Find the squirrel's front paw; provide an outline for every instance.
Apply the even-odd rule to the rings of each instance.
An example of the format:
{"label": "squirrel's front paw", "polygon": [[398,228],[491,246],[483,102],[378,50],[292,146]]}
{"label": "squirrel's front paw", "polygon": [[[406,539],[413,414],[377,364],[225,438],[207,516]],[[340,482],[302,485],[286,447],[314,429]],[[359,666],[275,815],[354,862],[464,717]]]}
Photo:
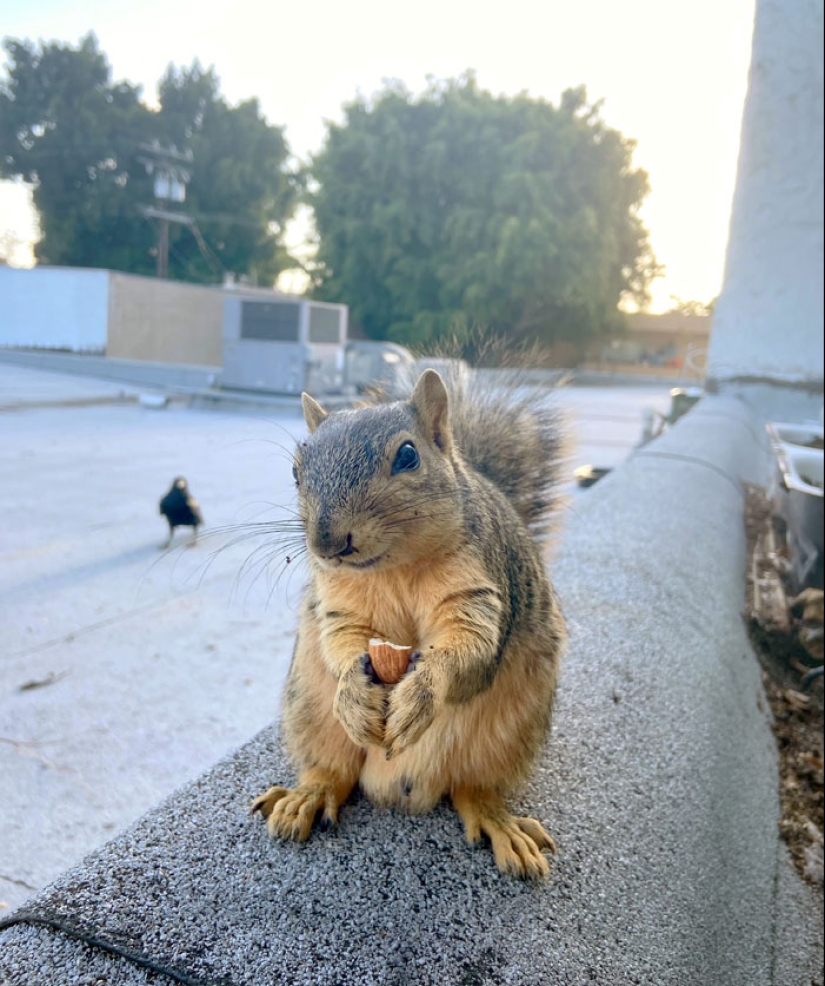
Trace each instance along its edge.
{"label": "squirrel's front paw", "polygon": [[384,726],[386,707],[386,687],[380,684],[372,671],[368,655],[363,653],[355,665],[340,678],[333,706],[333,712],[353,742],[360,747],[372,744],[381,745],[384,740]]}
{"label": "squirrel's front paw", "polygon": [[410,663],[415,670],[407,674],[395,688],[391,690],[384,737],[384,743],[388,758],[394,757],[416,742],[430,725],[436,713],[436,701],[431,673],[424,667],[414,668],[421,654],[414,654]]}

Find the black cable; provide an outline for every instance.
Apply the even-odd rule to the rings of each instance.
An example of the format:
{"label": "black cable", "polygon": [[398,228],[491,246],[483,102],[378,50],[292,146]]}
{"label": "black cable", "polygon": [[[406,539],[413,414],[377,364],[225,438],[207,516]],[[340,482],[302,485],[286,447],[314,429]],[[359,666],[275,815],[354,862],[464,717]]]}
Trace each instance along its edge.
{"label": "black cable", "polygon": [[106,941],[94,934],[75,926],[69,921],[55,917],[44,916],[24,908],[5,919],[0,919],[0,931],[22,923],[49,928],[110,954],[123,958],[142,968],[163,975],[184,986],[235,986],[233,981],[224,976],[216,978],[205,979],[156,961],[142,954]]}

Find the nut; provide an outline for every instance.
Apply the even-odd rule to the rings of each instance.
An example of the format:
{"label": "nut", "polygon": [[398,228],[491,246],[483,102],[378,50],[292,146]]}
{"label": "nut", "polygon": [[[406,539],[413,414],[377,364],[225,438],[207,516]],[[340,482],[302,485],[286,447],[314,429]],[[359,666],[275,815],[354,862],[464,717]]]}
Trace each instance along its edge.
{"label": "nut", "polygon": [[398,683],[406,672],[413,650],[412,646],[400,645],[374,638],[369,640],[368,652],[373,667],[380,680],[386,684],[392,685]]}

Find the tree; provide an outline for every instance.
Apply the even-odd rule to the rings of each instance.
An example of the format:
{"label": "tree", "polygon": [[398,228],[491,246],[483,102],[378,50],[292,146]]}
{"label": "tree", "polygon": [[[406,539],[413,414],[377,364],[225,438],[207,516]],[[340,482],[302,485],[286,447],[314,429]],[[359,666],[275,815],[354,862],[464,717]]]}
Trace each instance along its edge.
{"label": "tree", "polygon": [[[255,98],[230,107],[219,94],[219,82],[212,69],[205,71],[196,62],[190,69],[169,68],[159,86],[160,109],[159,117],[166,139],[177,146],[191,148],[194,163],[185,211],[193,215],[223,269],[248,275],[257,283],[272,285],[279,272],[292,263],[282,243],[283,230],[298,201],[301,184],[301,171],[287,169],[289,150],[281,128],[268,125]],[[214,267],[189,231],[181,228],[171,233],[170,271],[192,280],[214,280]]]}
{"label": "tree", "polygon": [[109,66],[90,34],[75,49],[50,42],[39,50],[30,42],[4,41],[9,59],[9,79],[0,86],[0,177],[20,179],[33,185],[33,202],[40,218],[41,238],[35,248],[35,258],[44,263],[151,270],[149,251],[155,238],[144,222],[137,222],[136,202],[151,200],[151,181],[137,159],[139,142],[149,137],[150,112],[140,103],[138,89],[125,83],[112,84]]}
{"label": "tree", "polygon": [[509,99],[479,90],[471,74],[455,80],[434,83],[417,99],[398,84],[389,84],[371,103],[361,98],[346,107],[343,125],[330,125],[324,147],[312,162],[313,204],[319,239],[315,284],[316,296],[349,303],[352,320],[372,337],[423,344],[479,326],[516,339],[577,340],[610,330],[621,318],[616,305],[624,293],[642,301],[657,269],[637,210],[648,190],[647,174],[631,166],[633,143],[601,121],[598,106],[588,106],[584,89],[566,91],[559,107],[522,95]]}
{"label": "tree", "polygon": [[5,40],[9,57],[8,80],[0,85],[0,176],[31,182],[42,233],[34,253],[43,263],[112,268],[146,274],[155,271],[156,232],[141,210],[154,202],[153,179],[148,175],[140,146],[155,140],[193,153],[192,177],[183,211],[193,220],[189,226],[173,225],[170,231],[169,275],[192,281],[217,281],[226,269],[270,284],[287,260],[281,241],[283,227],[294,207],[300,187],[299,176],[287,171],[288,149],[281,129],[266,123],[255,99],[231,108],[220,95],[217,75],[195,63],[188,69],[169,68],[159,86],[160,110],[151,110],[141,102],[139,87],[112,82],[110,66],[91,33],[75,48],[50,42],[38,49],[29,41]]}

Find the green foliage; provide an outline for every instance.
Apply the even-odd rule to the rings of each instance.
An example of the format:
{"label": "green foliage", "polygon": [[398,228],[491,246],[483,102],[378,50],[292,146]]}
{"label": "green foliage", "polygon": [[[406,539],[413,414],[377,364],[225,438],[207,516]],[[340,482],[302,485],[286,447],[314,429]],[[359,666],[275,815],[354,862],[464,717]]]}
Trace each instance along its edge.
{"label": "green foliage", "polygon": [[37,50],[31,42],[5,41],[9,62],[9,80],[0,86],[0,176],[20,179],[34,184],[34,200],[43,233],[35,254],[42,263],[127,268],[132,254],[143,260],[143,269],[151,269],[152,261],[148,254],[155,237],[144,221],[136,222],[132,205],[136,199],[151,200],[151,183],[137,159],[137,142],[148,137],[150,113],[139,102],[139,90],[124,83],[112,85],[109,67],[92,36],[85,37],[76,50],[50,43]]}
{"label": "green foliage", "polygon": [[[218,81],[212,69],[204,72],[196,62],[189,70],[169,68],[159,86],[160,105],[159,122],[165,124],[165,138],[177,146],[192,149],[194,164],[185,210],[196,217],[205,238],[225,269],[250,275],[257,284],[272,285],[279,271],[290,264],[281,240],[284,227],[297,202],[300,184],[299,175],[287,172],[288,147],[281,129],[266,124],[256,98],[231,107],[218,95]],[[209,280],[215,275],[190,232],[184,229],[171,230],[170,272],[174,262],[188,279]]]}
{"label": "green foliage", "polygon": [[385,337],[419,346],[447,337],[460,338],[479,326],[514,339],[537,339],[545,343],[608,332],[621,319],[616,306],[624,292],[643,302],[656,268],[637,210],[648,190],[647,174],[631,166],[633,143],[602,123],[598,106],[587,106],[584,89],[566,91],[559,107],[521,95],[511,100],[483,92],[470,74],[457,80],[433,83],[419,99],[392,83],[371,104],[361,98],[347,107],[344,125],[330,125],[324,148],[312,163],[313,204],[319,237],[316,295],[350,304],[352,320],[373,338]]}
{"label": "green foliage", "polygon": [[299,181],[287,169],[288,149],[281,129],[265,122],[255,99],[231,108],[219,94],[219,83],[212,69],[205,71],[196,63],[188,69],[169,68],[159,86],[160,110],[150,110],[141,100],[140,88],[112,81],[110,66],[91,33],[74,48],[50,42],[37,48],[30,42],[7,39],[8,78],[0,84],[0,177],[31,182],[42,235],[35,251],[40,263],[111,268],[140,273],[154,273],[157,231],[141,210],[154,204],[153,179],[147,173],[140,145],[156,140],[193,153],[192,177],[184,206],[174,208],[196,219],[200,245],[190,227],[170,225],[169,276],[196,281],[217,281],[226,269],[270,285],[287,261],[280,235],[298,197]]}

